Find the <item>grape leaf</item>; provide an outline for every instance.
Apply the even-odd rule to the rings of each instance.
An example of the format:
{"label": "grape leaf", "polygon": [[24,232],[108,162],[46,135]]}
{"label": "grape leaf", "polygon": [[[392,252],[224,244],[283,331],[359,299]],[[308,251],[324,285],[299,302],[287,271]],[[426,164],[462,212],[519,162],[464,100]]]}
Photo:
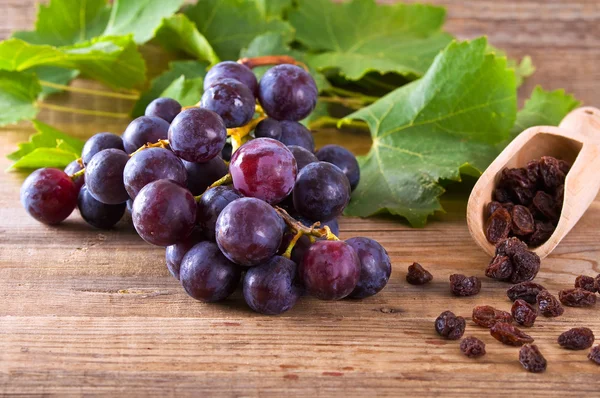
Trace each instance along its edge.
{"label": "grape leaf", "polygon": [[292,0],[256,0],[257,7],[258,7],[264,19],[275,18],[282,18],[284,12],[292,6]]}
{"label": "grape leaf", "polygon": [[[37,120],[34,120],[33,123],[36,133],[31,136],[30,137],[28,142],[20,143],[18,145],[18,150],[8,155],[7,158],[11,160],[16,161],[22,158],[37,149],[42,148],[56,148],[62,143],[61,148],[66,149],[66,148],[70,149],[78,158],[84,146],[84,142],[76,138],[70,136],[48,125]],[[68,144],[67,148],[64,144]]]}
{"label": "grape leaf", "polygon": [[32,73],[0,70],[0,126],[8,124],[14,123],[20,120],[28,120],[34,118],[38,111],[36,104],[36,100],[41,91],[41,87],[36,76]]}
{"label": "grape leaf", "polygon": [[203,92],[203,84],[204,80],[202,77],[194,78],[186,78],[185,76],[181,76],[170,84],[160,96],[172,98],[178,101],[183,106],[188,106],[196,104],[199,102]]}
{"label": "grape leaf", "polygon": [[499,57],[506,57],[508,66],[514,68],[517,80],[517,87],[521,86],[526,78],[530,77],[534,73],[536,69],[534,65],[530,56],[524,56],[520,62],[511,58],[509,58],[505,51],[488,44],[488,48],[487,51],[494,54]]}
{"label": "grape leaf", "polygon": [[79,156],[70,151],[59,148],[37,148],[21,158],[11,165],[11,168],[16,169],[35,169],[43,167],[47,167],[64,168],[71,162],[79,157]]}
{"label": "grape leaf", "polygon": [[308,57],[309,64],[320,70],[336,69],[349,80],[357,80],[372,70],[382,73],[393,72],[412,78],[420,77],[427,70],[434,58],[451,40],[451,36],[440,31],[445,17],[445,9],[438,7],[414,4],[377,5],[374,0],[353,0],[347,3],[333,3],[328,0],[306,0],[299,2],[298,9],[290,11],[289,17],[290,22],[296,30],[296,39],[313,52],[319,52]]}
{"label": "grape leaf", "polygon": [[39,97],[42,99],[51,94],[61,92],[61,89],[45,85],[45,83],[50,83],[62,85],[66,85],[80,74],[75,70],[49,66],[39,66],[30,70],[36,74],[42,86],[42,91]]}
{"label": "grape leaf", "polygon": [[265,15],[264,1],[256,0],[203,0],[190,7],[186,8],[184,12],[191,21],[195,23],[199,32],[208,40],[221,60],[234,60],[245,47],[258,35],[268,32],[275,32],[283,34],[292,30],[291,26],[283,20]]}
{"label": "grape leaf", "polygon": [[348,116],[349,120],[363,120],[369,125],[374,144],[366,156],[360,158],[361,180],[346,211],[347,215],[366,216],[386,211],[404,217],[414,226],[424,226],[428,216],[443,209],[438,198],[444,191],[439,180],[460,180],[460,170],[467,167],[482,171],[497,154],[495,145],[507,139],[516,117],[516,81],[514,70],[507,68],[506,59],[486,53],[486,39],[482,38],[468,42],[450,44],[435,60],[423,78],[399,88],[367,107],[359,110]]}

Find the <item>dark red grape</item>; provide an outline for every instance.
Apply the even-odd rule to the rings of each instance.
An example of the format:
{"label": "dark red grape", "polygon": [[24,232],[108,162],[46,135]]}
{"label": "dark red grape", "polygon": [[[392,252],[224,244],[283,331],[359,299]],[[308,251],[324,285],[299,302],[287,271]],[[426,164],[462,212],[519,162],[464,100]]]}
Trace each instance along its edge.
{"label": "dark red grape", "polygon": [[187,186],[193,195],[199,195],[205,192],[208,187],[216,181],[225,176],[228,172],[228,168],[222,158],[217,156],[212,159],[204,163],[192,163],[194,162],[183,161],[185,168],[187,171]]}
{"label": "dark red grape", "polygon": [[145,112],[145,116],[157,117],[162,119],[169,123],[181,112],[182,108],[181,104],[177,101],[171,98],[163,97],[154,100],[146,107]]}
{"label": "dark red grape", "polygon": [[311,152],[302,147],[294,145],[289,145],[288,148],[293,154],[297,164],[298,171],[302,170],[307,164],[318,162],[317,157]]}
{"label": "dark red grape", "polygon": [[208,239],[214,241],[216,238],[216,223],[219,215],[226,206],[233,201],[242,197],[240,193],[236,191],[233,187],[227,186],[218,186],[213,188],[212,188],[202,195],[197,204],[197,224],[201,229],[204,236]]}
{"label": "dark red grape", "polygon": [[239,81],[247,86],[254,95],[257,91],[258,85],[257,79],[251,69],[243,65],[233,61],[224,61],[215,65],[209,70],[204,79],[204,90],[207,90],[209,87],[223,79],[231,78]]}
{"label": "dark red grape", "polygon": [[265,202],[255,198],[241,198],[229,203],[222,211],[217,220],[216,227],[216,240],[223,254],[232,261],[243,266],[253,266],[264,262],[276,254],[282,240],[284,228],[284,222],[273,208]]}
{"label": "dark red grape", "polygon": [[261,104],[267,115],[278,120],[287,120],[298,121],[305,118],[312,112],[316,105],[318,93],[315,81],[310,74],[298,66],[287,64],[275,66],[267,71],[260,80],[258,90],[258,97]]}
{"label": "dark red grape", "polygon": [[274,119],[270,118],[266,118],[257,124],[253,135],[257,138],[271,138],[276,140],[280,139],[282,132],[280,122]]}
{"label": "dark red grape", "polygon": [[240,280],[241,272],[240,268],[228,260],[219,250],[216,244],[212,242],[204,241],[193,246],[184,256],[181,263],[180,272],[180,281],[187,294],[200,301],[207,302],[214,302],[223,300],[230,296],[235,290]]}
{"label": "dark red grape", "polygon": [[255,112],[255,100],[253,94],[247,86],[236,80],[232,79],[222,79],[209,87],[203,94],[200,103],[201,107],[212,111],[218,114],[223,120],[227,128],[233,128],[242,126],[248,123],[252,118]]}
{"label": "dark red grape", "polygon": [[234,187],[244,195],[261,199],[271,204],[279,203],[290,194],[294,186],[297,174],[297,165],[293,154],[281,143],[275,140],[267,138],[259,138],[250,141],[242,146],[233,154],[230,164],[230,170]]}
{"label": "dark red grape", "polygon": [[94,227],[101,229],[109,229],[119,222],[125,212],[126,207],[126,203],[114,204],[105,204],[95,199],[89,192],[85,184],[79,192],[77,206],[82,217],[86,222]]}
{"label": "dark red grape", "polygon": [[81,158],[84,164],[87,165],[93,156],[97,153],[105,149],[116,149],[125,150],[123,140],[121,137],[113,133],[103,132],[94,135],[87,140],[82,150]]}
{"label": "dark red grape", "polygon": [[250,308],[259,313],[269,315],[273,315],[280,314],[287,311],[293,307],[301,294],[301,290],[294,283],[296,275],[296,264],[292,261],[284,257],[279,256],[275,256],[263,264],[250,268],[246,273],[243,284],[243,294],[246,302]]}
{"label": "dark red grape", "polygon": [[34,219],[45,224],[58,224],[69,216],[75,208],[77,201],[78,190],[71,178],[64,172],[60,170],[52,168],[43,168],[35,171],[29,175],[22,185],[20,193],[20,199],[22,204],[25,209]]}
{"label": "dark red grape", "polygon": [[308,250],[305,254],[299,269],[300,277],[309,294],[323,300],[337,300],[348,296],[355,288],[360,278],[361,268],[360,261],[356,252],[350,245],[342,241],[324,241],[316,241]]}
{"label": "dark red grape", "polygon": [[130,197],[134,199],[142,188],[151,182],[161,179],[169,179],[184,186],[186,185],[187,177],[187,172],[182,161],[168,149],[156,147],[157,148],[148,148],[141,151],[132,156],[126,165],[124,171],[124,181],[125,187]]}
{"label": "dark red grape", "polygon": [[[64,171],[69,177],[83,169],[83,167],[78,160],[74,160],[65,167]],[[74,179],[73,181],[78,191],[79,191],[84,184],[85,183],[85,179],[84,175],[80,175],[80,176]]]}
{"label": "dark red grape", "polygon": [[334,164],[341,169],[348,178],[352,190],[354,190],[358,185],[360,178],[360,171],[358,162],[355,156],[345,148],[338,145],[327,145],[316,151],[316,156],[319,160]]}
{"label": "dark red grape", "polygon": [[122,138],[125,150],[127,153],[131,154],[142,146],[148,143],[154,143],[168,138],[169,123],[161,118],[148,116],[142,116],[133,120],[128,126],[123,134]]}
{"label": "dark red grape", "polygon": [[294,121],[281,121],[280,124],[282,132],[279,141],[287,146],[294,145],[302,147],[313,154],[315,148],[314,139],[311,132],[303,125]]}
{"label": "dark red grape", "polygon": [[129,197],[127,190],[125,190],[123,173],[126,165],[129,160],[129,156],[121,150],[117,149],[105,149],[95,154],[85,168],[85,180],[88,190],[93,197],[103,203],[110,204],[118,204],[126,202]]}
{"label": "dark red grape", "polygon": [[176,155],[187,161],[201,163],[210,160],[221,153],[226,141],[227,135],[227,131],[224,123],[220,116],[210,110],[199,108],[191,108],[183,111],[174,119],[169,130],[168,134],[170,146]]}
{"label": "dark red grape", "polygon": [[185,188],[172,181],[163,179],[155,181],[147,185],[139,192],[134,201],[132,218],[135,229],[142,238],[152,244],[159,246],[169,246],[181,241],[190,235],[194,227],[196,215],[196,205],[193,195]]}
{"label": "dark red grape", "polygon": [[375,240],[364,237],[357,237],[346,240],[346,243],[354,249],[359,259],[361,268],[359,280],[355,288],[349,296],[353,298],[363,298],[375,295],[385,287],[391,275],[391,264],[389,256],[386,250]]}
{"label": "dark red grape", "polygon": [[178,281],[180,278],[180,269],[182,260],[186,253],[196,244],[204,240],[201,231],[195,228],[191,235],[182,241],[167,247],[165,252],[166,264],[168,269],[173,277],[175,277]]}

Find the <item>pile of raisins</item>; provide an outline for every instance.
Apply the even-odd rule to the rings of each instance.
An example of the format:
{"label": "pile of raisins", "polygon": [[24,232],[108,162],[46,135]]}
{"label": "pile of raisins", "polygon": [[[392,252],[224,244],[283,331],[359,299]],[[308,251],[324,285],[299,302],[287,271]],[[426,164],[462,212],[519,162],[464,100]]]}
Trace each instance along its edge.
{"label": "pile of raisins", "polygon": [[567,174],[571,166],[568,162],[548,156],[536,160],[530,161],[525,168],[507,168],[502,171],[498,184],[493,193],[493,201],[488,204],[486,210],[487,221],[485,227],[486,237],[490,243],[496,244],[512,236],[517,237],[531,247],[539,246],[548,240],[553,233],[559,220],[562,209],[564,194],[564,185]]}
{"label": "pile of raisins", "polygon": [[497,244],[495,255],[486,269],[486,276],[495,279],[515,283],[519,283],[533,280],[537,275],[540,269],[541,261],[538,255],[533,252],[529,251],[527,245],[514,236],[503,240]]}

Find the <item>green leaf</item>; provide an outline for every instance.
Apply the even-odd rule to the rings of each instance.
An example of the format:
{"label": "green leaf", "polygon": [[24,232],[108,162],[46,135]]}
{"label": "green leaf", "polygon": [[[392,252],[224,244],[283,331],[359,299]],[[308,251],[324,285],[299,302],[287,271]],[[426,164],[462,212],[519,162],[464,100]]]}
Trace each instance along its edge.
{"label": "green leaf", "polygon": [[507,56],[506,52],[493,46],[489,44],[488,45],[487,51],[494,54],[498,57],[506,57],[508,66],[514,69],[516,74],[517,82],[517,87],[521,86],[526,78],[530,77],[534,73],[536,69],[534,65],[530,56],[524,56],[520,62]]}
{"label": "green leaf", "polygon": [[40,96],[43,100],[48,95],[63,91],[62,90],[44,85],[45,82],[63,85],[66,85],[79,75],[79,72],[75,70],[49,66],[39,66],[30,70],[35,73],[39,79],[42,86],[42,91]]}
{"label": "green leaf", "polygon": [[21,158],[12,165],[11,168],[26,169],[35,169],[45,167],[49,167],[62,168],[66,167],[69,163],[78,158],[77,155],[69,151],[59,148],[37,148]]}
{"label": "green leaf", "polygon": [[165,18],[156,33],[156,38],[161,45],[167,49],[173,51],[180,51],[188,54],[199,60],[204,60],[212,64],[219,63],[219,58],[211,46],[203,35],[199,33],[195,25],[183,14],[177,14],[167,19]]}
{"label": "green leaf", "polygon": [[14,123],[20,120],[28,120],[34,118],[38,111],[36,104],[36,100],[41,91],[41,87],[37,78],[34,74],[25,72],[5,71],[0,70],[0,126],[3,125]]}
{"label": "green leaf", "polygon": [[348,215],[367,216],[382,212],[403,216],[414,226],[424,226],[428,216],[443,209],[438,198],[444,191],[439,180],[460,180],[460,170],[467,167],[482,171],[497,154],[495,145],[507,139],[515,120],[517,98],[514,72],[506,66],[506,58],[497,58],[492,54],[486,54],[486,40],[482,38],[470,42],[452,43],[437,57],[423,78],[397,89],[371,105],[348,116],[350,120],[357,119],[365,121],[371,130],[373,145],[368,155],[360,158],[361,180],[347,209]]}
{"label": "green leaf", "polygon": [[282,18],[285,11],[292,7],[292,0],[256,0],[257,5],[264,19],[275,18]]}
{"label": "green leaf", "polygon": [[196,104],[199,102],[203,92],[203,83],[204,79],[201,77],[189,79],[182,75],[166,88],[160,96],[161,97],[167,97],[175,99],[183,106],[188,106]]}
{"label": "green leaf", "polygon": [[304,0],[299,3],[299,9],[290,11],[289,20],[296,30],[296,39],[312,52],[320,52],[308,58],[309,64],[320,70],[336,69],[349,80],[357,80],[372,70],[381,73],[394,72],[412,78],[419,77],[424,74],[437,54],[451,41],[452,37],[440,31],[445,17],[445,9],[438,7],[416,4],[377,5],[374,0],[353,0],[347,3],[333,3],[328,0]]}
{"label": "green leaf", "polygon": [[104,36],[111,36],[133,34],[136,43],[141,44],[151,39],[154,35],[155,31],[163,19],[169,17],[173,14],[180,8],[184,1],[180,0],[116,0],[113,6],[109,21],[104,32]]}
{"label": "green leaf", "polygon": [[292,30],[291,26],[285,21],[265,15],[264,1],[254,0],[204,0],[184,10],[188,18],[195,23],[199,32],[208,40],[221,60],[235,60],[239,53],[244,48],[258,35],[268,32],[275,32],[283,34]]}
{"label": "green leaf", "polygon": [[169,69],[151,81],[149,90],[143,93],[140,98],[136,103],[132,111],[132,116],[135,117],[142,116],[144,113],[146,108],[151,101],[161,96],[161,95],[173,82],[175,80],[181,76],[184,76],[189,79],[206,76],[208,64],[204,62],[192,61],[174,61],[169,64]]}
{"label": "green leaf", "polygon": [[31,136],[30,137],[28,142],[20,143],[18,145],[18,150],[6,156],[11,160],[16,161],[26,156],[37,149],[44,148],[56,148],[60,145],[63,150],[70,149],[77,158],[80,155],[84,145],[84,142],[76,138],[70,136],[48,125],[37,120],[34,120],[33,123],[36,133]]}

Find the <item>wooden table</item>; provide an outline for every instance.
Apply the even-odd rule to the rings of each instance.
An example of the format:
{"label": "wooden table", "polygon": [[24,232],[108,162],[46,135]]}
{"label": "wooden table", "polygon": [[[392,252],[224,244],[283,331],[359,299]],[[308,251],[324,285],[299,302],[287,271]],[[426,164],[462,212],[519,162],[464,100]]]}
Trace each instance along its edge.
{"label": "wooden table", "polygon": [[[239,292],[223,304],[205,305],[190,299],[164,267],[164,250],[144,244],[127,221],[107,233],[89,228],[76,213],[58,228],[45,227],[27,216],[19,202],[19,190],[24,173],[2,173],[0,183],[0,394],[107,394],[225,396],[359,396],[484,396],[598,396],[600,389],[600,368],[586,359],[587,352],[571,352],[558,348],[556,336],[574,326],[588,326],[600,337],[599,309],[568,309],[563,317],[552,319],[541,318],[530,332],[548,360],[548,372],[537,376],[524,371],[518,363],[518,349],[501,345],[469,320],[473,306],[487,303],[507,310],[511,305],[505,295],[507,285],[484,278],[482,273],[489,258],[471,242],[464,219],[465,193],[459,190],[447,200],[448,214],[437,216],[425,229],[412,229],[399,220],[387,217],[372,219],[345,218],[341,220],[342,237],[366,236],[379,240],[391,254],[394,270],[389,284],[380,295],[360,301],[325,302],[304,297],[293,310],[279,317],[260,316],[247,309]],[[538,82],[550,89],[564,87],[591,105],[600,105],[600,5],[596,0],[550,1],[445,1],[438,2],[449,6],[448,29],[462,38],[488,34],[492,42],[515,56],[531,54],[539,72],[521,89],[524,98]],[[584,218],[544,264],[537,280],[554,292],[571,285],[578,274],[600,274],[600,201],[595,202]],[[459,352],[458,343],[442,340],[433,331],[433,319],[446,308],[469,318],[466,335],[474,335],[486,341],[488,354],[480,360],[467,359]],[[120,132],[126,123],[44,112],[39,118],[82,138],[102,130]],[[33,0],[0,0],[5,12],[0,32],[5,37],[10,29],[30,27],[34,15]],[[483,277],[483,292],[474,298],[452,298],[449,292],[448,276],[457,272]],[[33,130],[26,124],[1,130],[0,170],[10,166],[5,156]],[[407,265],[417,260],[433,272],[435,281],[427,287],[412,287],[404,281]],[[78,95],[62,95],[54,101],[104,109],[127,109],[130,103],[95,99]],[[352,148],[360,153],[368,149],[368,136],[356,135],[351,142]],[[339,132],[317,133],[318,143],[343,141]]]}

